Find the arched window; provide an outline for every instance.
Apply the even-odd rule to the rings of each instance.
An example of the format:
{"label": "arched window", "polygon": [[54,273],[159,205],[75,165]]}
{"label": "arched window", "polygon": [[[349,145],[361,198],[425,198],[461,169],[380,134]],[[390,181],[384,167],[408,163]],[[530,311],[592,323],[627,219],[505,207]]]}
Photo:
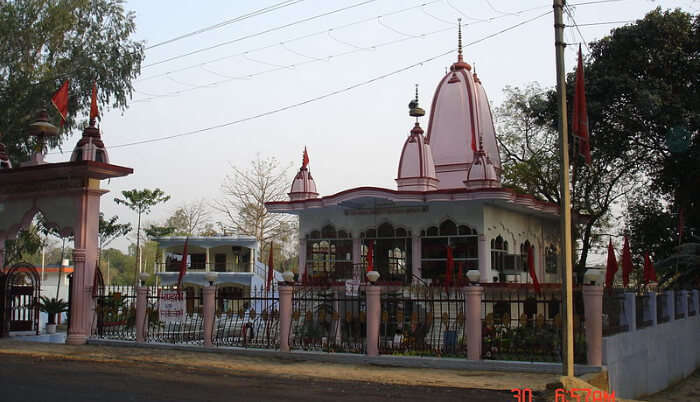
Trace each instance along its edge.
{"label": "arched window", "polygon": [[312,275],[317,274],[327,276],[332,276],[339,279],[346,279],[346,275],[351,278],[352,267],[352,240],[350,234],[343,230],[337,231],[333,225],[326,225],[320,231],[316,230],[311,231],[308,236],[307,247],[307,271]]}
{"label": "arched window", "polygon": [[558,265],[559,255],[557,247],[553,244],[549,243],[551,244],[545,249],[545,272],[555,274],[558,272]]}
{"label": "arched window", "polygon": [[478,236],[476,231],[465,225],[457,225],[451,220],[445,220],[438,226],[432,226],[421,232],[421,242],[422,252],[421,261],[422,277],[432,279],[444,278],[447,265],[447,246],[452,247],[455,266],[455,275],[461,266],[463,272],[472,269],[478,269]]}
{"label": "arched window", "polygon": [[[521,243],[520,250],[520,268],[521,268],[523,272],[528,272],[528,252],[531,246],[531,244],[528,239],[523,243]],[[535,253],[534,245],[533,248],[532,252]]]}
{"label": "arched window", "polygon": [[361,248],[363,265],[363,268],[366,269],[368,247],[370,243],[373,243],[373,261],[374,269],[381,273],[381,278],[390,281],[396,281],[411,282],[411,263],[410,259],[411,251],[411,232],[403,228],[396,228],[392,224],[387,222],[380,225],[377,229],[369,228],[360,235],[363,239]]}
{"label": "arched window", "polygon": [[491,269],[495,271],[502,272],[505,268],[505,264],[506,256],[508,252],[508,242],[503,239],[501,235],[498,235],[496,238],[491,240]]}

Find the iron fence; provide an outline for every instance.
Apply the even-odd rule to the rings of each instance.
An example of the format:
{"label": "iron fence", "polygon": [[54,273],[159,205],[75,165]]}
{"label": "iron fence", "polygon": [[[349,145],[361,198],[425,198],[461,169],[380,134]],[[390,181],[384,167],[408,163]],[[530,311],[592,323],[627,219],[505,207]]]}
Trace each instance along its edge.
{"label": "iron fence", "polygon": [[646,294],[641,294],[636,296],[635,300],[636,320],[636,325],[638,329],[644,328],[652,325],[653,321],[651,314],[652,314],[650,306],[650,295]]}
{"label": "iron fence", "polygon": [[683,304],[683,295],[680,291],[676,290],[675,292],[674,290],[674,318],[677,319],[681,319],[685,317],[686,311],[684,311]]}
{"label": "iron fence", "polygon": [[610,336],[619,333],[628,331],[629,327],[626,321],[625,314],[625,296],[624,289],[614,289],[610,288],[605,290],[603,297],[603,336]]}
{"label": "iron fence", "polygon": [[694,316],[698,313],[695,309],[694,291],[689,291],[687,296],[688,316]]}
{"label": "iron fence", "polygon": [[[482,359],[505,360],[562,362],[562,305],[560,288],[544,289],[541,294],[537,294],[529,286],[488,286],[482,301]],[[587,359],[584,326],[583,299],[581,289],[577,287],[574,291],[573,299],[574,359],[576,363],[585,363]]]}
{"label": "iron fence", "polygon": [[465,304],[463,288],[450,288],[416,285],[403,287],[387,287],[381,294],[381,316],[379,348],[381,354],[466,357],[465,326]]}
{"label": "iron fence", "polygon": [[97,338],[123,340],[135,340],[136,336],[135,328],[136,316],[136,306],[135,308],[136,296],[133,286],[120,286],[116,285],[106,287],[105,286],[104,293],[96,295],[95,300],[95,324],[93,327],[92,336]]}
{"label": "iron fence", "polygon": [[669,312],[667,306],[667,295],[663,293],[657,295],[656,303],[657,311],[657,324],[668,322],[670,318]]}
{"label": "iron fence", "polygon": [[232,296],[220,291],[216,295],[216,312],[212,336],[212,344],[219,346],[226,346],[247,347],[271,349],[279,349],[279,298],[277,286],[274,286],[268,290],[261,288],[253,288],[238,295]]}
{"label": "iron fence", "polygon": [[293,290],[292,318],[289,339],[290,349],[334,352],[357,353],[366,353],[366,299],[364,288],[358,289],[357,294],[347,294],[345,287],[298,286]]}
{"label": "iron fence", "polygon": [[181,318],[175,319],[168,317],[162,317],[159,310],[161,292],[172,290],[166,287],[149,289],[147,298],[146,317],[146,328],[145,341],[150,342],[180,344],[203,344],[203,317],[202,313],[203,301],[201,295],[196,292],[193,288],[187,289],[182,294],[184,306],[184,314]]}

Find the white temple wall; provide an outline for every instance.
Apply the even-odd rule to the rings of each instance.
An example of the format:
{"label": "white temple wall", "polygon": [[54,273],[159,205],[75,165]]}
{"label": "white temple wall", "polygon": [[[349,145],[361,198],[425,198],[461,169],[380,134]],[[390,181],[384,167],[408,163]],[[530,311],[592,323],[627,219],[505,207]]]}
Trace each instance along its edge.
{"label": "white temple wall", "polygon": [[[490,248],[490,241],[500,235],[509,243],[508,254],[520,254],[520,247],[526,240],[535,247],[535,269],[538,280],[542,283],[560,282],[560,277],[558,273],[545,273],[545,247],[553,243],[558,249],[559,241],[559,224],[558,220],[525,214],[491,205],[484,205],[484,219],[486,230],[487,242]],[[529,276],[526,272],[521,275],[521,281],[529,281]],[[557,272],[560,268],[560,263],[558,263]]]}

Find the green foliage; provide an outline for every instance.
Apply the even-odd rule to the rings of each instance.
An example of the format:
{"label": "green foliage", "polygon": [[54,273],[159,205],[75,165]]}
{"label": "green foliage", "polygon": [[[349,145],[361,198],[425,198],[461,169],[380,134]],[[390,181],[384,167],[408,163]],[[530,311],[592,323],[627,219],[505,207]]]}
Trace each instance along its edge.
{"label": "green foliage", "polygon": [[96,81],[98,88],[98,102],[102,105],[124,110],[133,92],[132,82],[138,76],[144,56],[144,45],[131,39],[135,30],[134,13],[124,11],[123,0],[57,0],[51,1],[17,0],[0,2],[0,37],[4,38],[0,43],[0,127],[13,165],[25,160],[35,145],[27,133],[27,127],[39,109],[46,108],[52,121],[58,125],[60,117],[50,103],[51,97],[66,79],[70,79],[69,114],[61,135],[49,142],[50,147],[60,146],[81,123],[78,118],[89,108],[92,84]]}
{"label": "green foliage", "polygon": [[67,302],[63,301],[63,299],[55,298],[48,298],[44,296],[41,296],[39,305],[40,311],[48,313],[48,324],[55,324],[55,315],[68,311],[69,306]]}
{"label": "green foliage", "polygon": [[5,265],[10,266],[16,263],[27,259],[31,256],[40,253],[41,248],[43,243],[36,226],[32,226],[27,230],[23,230],[18,233],[16,239],[10,240],[6,240],[5,245]]}
{"label": "green foliage", "polygon": [[152,207],[160,203],[168,201],[171,198],[158,188],[151,190],[148,189],[140,190],[135,189],[131,190],[126,190],[122,191],[123,199],[115,198],[114,201],[119,205],[125,205],[132,210],[136,212],[140,215],[150,213]]}
{"label": "green foliage", "polygon": [[108,220],[104,220],[104,214],[100,211],[99,218],[99,247],[100,251],[118,237],[126,236],[132,229],[131,223],[121,224],[117,223],[118,219],[118,216],[114,216]]}
{"label": "green foliage", "polygon": [[175,231],[175,227],[169,226],[159,226],[151,224],[144,230],[148,238],[157,238],[167,236],[173,234]]}

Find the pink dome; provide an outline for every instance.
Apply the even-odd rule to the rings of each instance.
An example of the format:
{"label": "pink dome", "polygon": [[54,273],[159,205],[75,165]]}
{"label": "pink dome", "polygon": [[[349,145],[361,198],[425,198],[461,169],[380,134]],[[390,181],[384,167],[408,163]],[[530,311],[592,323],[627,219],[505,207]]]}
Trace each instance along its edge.
{"label": "pink dome", "polygon": [[470,165],[467,175],[467,179],[463,181],[465,186],[470,189],[481,188],[496,188],[500,187],[500,182],[495,168],[490,159],[483,150],[479,150],[476,154],[475,162]]}
{"label": "pink dome", "polygon": [[292,184],[291,189],[288,195],[291,201],[310,199],[319,197],[316,187],[315,182],[308,168],[308,155],[305,148],[302,165],[299,171],[295,177]]}
{"label": "pink dome", "polygon": [[427,191],[436,190],[438,182],[435,174],[435,170],[430,147],[425,141],[423,135],[423,131],[417,121],[404,144],[399,164],[397,182],[398,191]]}
{"label": "pink dome", "polygon": [[439,83],[433,99],[426,142],[431,146],[437,177],[439,181],[438,189],[448,189],[463,188],[469,169],[474,160],[478,142],[483,142],[483,149],[499,177],[501,167],[499,153],[493,121],[487,96],[476,75],[471,73],[471,66],[462,60],[460,44],[458,61],[451,66],[451,71],[447,73]]}
{"label": "pink dome", "polygon": [[70,158],[71,162],[87,160],[95,161],[105,163],[109,163],[109,158],[104,143],[102,142],[99,129],[95,127],[95,122],[93,118],[90,122],[89,126],[84,129],[82,137],[76,145]]}

